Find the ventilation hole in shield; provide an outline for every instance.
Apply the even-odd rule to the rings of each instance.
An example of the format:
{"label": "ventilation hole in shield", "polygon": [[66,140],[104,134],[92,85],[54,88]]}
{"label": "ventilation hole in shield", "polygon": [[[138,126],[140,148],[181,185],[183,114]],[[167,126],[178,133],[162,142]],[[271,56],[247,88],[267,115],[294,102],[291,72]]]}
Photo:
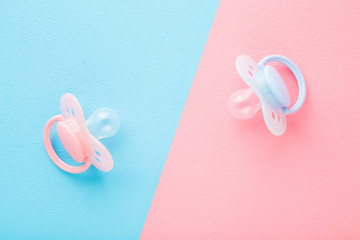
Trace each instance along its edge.
{"label": "ventilation hole in shield", "polygon": [[249,71],[248,72],[250,76],[253,76],[253,73]]}
{"label": "ventilation hole in shield", "polygon": [[70,113],[68,106],[66,108],[66,112],[69,113]]}
{"label": "ventilation hole in shield", "polygon": [[101,154],[97,151],[95,149],[95,152],[97,156],[101,156]]}
{"label": "ventilation hole in shield", "polygon": [[254,67],[252,65],[248,64],[249,67],[253,70],[254,70]]}
{"label": "ventilation hole in shield", "polygon": [[280,115],[278,115],[278,122],[280,122]]}
{"label": "ventilation hole in shield", "polygon": [[95,159],[100,163],[101,163],[101,160],[100,159],[96,157]]}
{"label": "ventilation hole in shield", "polygon": [[71,110],[73,116],[75,116],[74,109]]}
{"label": "ventilation hole in shield", "polygon": [[272,117],[275,121],[275,115],[273,111],[272,113]]}

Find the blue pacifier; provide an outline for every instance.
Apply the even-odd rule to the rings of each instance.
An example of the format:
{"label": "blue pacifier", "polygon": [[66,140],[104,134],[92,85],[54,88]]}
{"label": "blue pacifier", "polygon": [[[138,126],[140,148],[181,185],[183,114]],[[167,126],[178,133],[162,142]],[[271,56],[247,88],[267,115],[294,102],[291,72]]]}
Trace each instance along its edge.
{"label": "blue pacifier", "polygon": [[[305,99],[306,93],[306,87],[304,78],[300,70],[292,61],[285,57],[278,55],[271,55],[264,58],[258,64],[248,56],[242,55],[236,59],[236,64],[237,70],[243,80],[250,88],[246,89],[242,89],[232,94],[229,103],[230,112],[238,119],[248,119],[254,116],[258,110],[262,109],[264,120],[269,130],[276,136],[282,135],[285,131],[286,127],[286,119],[285,115],[294,113],[301,107]],[[292,71],[296,78],[299,86],[299,96],[295,104],[290,109],[290,97],[289,92],[283,80],[278,72],[271,65],[264,65],[269,62],[279,62],[287,66]]]}

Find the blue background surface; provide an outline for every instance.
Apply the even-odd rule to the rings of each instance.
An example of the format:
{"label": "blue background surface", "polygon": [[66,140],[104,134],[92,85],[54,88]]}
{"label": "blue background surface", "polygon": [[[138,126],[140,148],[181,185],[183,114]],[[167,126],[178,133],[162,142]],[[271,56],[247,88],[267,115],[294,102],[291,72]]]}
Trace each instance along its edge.
{"label": "blue background surface", "polygon": [[[9,1],[0,3],[0,131],[0,239],[138,239],[144,223],[183,108],[220,0],[184,1]],[[67,92],[74,94],[81,103],[86,119],[99,107],[111,107],[119,113],[121,121],[120,131],[115,137],[102,141],[114,157],[114,167],[111,172],[103,173],[92,167],[86,172],[78,175],[68,174],[56,167],[47,156],[42,141],[43,128],[49,118],[60,113],[60,97]],[[54,130],[52,136],[54,146],[60,156],[71,162],[70,158],[62,147]]]}

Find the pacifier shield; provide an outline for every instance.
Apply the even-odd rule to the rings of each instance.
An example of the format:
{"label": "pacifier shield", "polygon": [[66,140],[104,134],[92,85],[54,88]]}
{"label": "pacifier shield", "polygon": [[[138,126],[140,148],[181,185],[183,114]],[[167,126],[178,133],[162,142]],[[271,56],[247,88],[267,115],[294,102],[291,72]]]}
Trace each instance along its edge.
{"label": "pacifier shield", "polygon": [[[46,124],[44,129],[43,138],[45,148],[50,158],[58,167],[67,172],[74,173],[80,173],[88,169],[92,164],[99,169],[103,171],[110,171],[113,167],[113,160],[111,155],[104,145],[98,141],[99,138],[113,136],[118,129],[119,124],[117,115],[108,110],[107,111],[103,110],[99,112],[94,116],[99,116],[103,113],[102,118],[98,119],[92,115],[89,125],[94,126],[91,128],[97,130],[95,136],[91,133],[85,120],[81,106],[77,99],[71,94],[68,93],[63,95],[60,101],[60,107],[62,114],[52,117]],[[56,122],[58,135],[65,149],[72,158],[76,161],[83,164],[79,166],[72,166],[67,164],[57,155],[52,145],[50,135],[51,130]],[[111,124],[103,124],[100,120],[107,121],[112,121]],[[110,131],[103,131],[106,127],[110,128]]]}
{"label": "pacifier shield", "polygon": [[[251,58],[245,55],[240,55],[236,60],[236,67],[239,74],[243,80],[256,94],[260,102],[263,115],[266,125],[271,132],[275,135],[279,135],[283,134],[286,128],[286,117],[281,108],[274,108],[270,103],[266,97],[267,93],[262,91],[257,78],[264,77],[264,75],[255,75],[260,72],[260,70],[257,63]],[[274,91],[273,95],[279,98],[278,101],[287,104],[290,102],[290,97],[286,95],[287,89],[281,77],[274,68],[271,67],[267,69],[267,74],[272,87]],[[279,86],[280,86],[280,89],[274,89]],[[273,91],[270,87],[269,85],[270,91]]]}
{"label": "pacifier shield", "polygon": [[[83,112],[81,106],[76,97],[69,93],[62,95],[60,103],[61,110],[62,114],[67,121],[75,121],[78,128],[79,126],[81,130],[86,139],[80,139],[76,138],[75,134],[65,125],[60,125],[60,130],[59,135],[63,135],[64,140],[63,144],[65,148],[68,152],[75,160],[79,162],[80,157],[89,157],[93,165],[97,168],[103,171],[108,171],[112,169],[113,165],[113,159],[111,155],[104,145],[93,136],[87,127]],[[69,144],[65,141],[71,141],[73,145]],[[86,154],[84,151],[84,146],[86,146]],[[68,147],[65,146],[69,145]]]}
{"label": "pacifier shield", "polygon": [[286,128],[286,117],[284,113],[281,109],[276,109],[278,110],[273,109],[267,102],[262,99],[260,99],[262,106],[262,111],[265,122],[267,127],[270,131],[273,134],[277,136],[281,135],[285,132]]}
{"label": "pacifier shield", "polygon": [[90,144],[91,151],[88,155],[93,165],[97,168],[103,171],[110,171],[113,167],[113,161],[112,157],[110,153],[105,146],[101,144],[98,140],[92,139],[95,141],[91,141]]}
{"label": "pacifier shield", "polygon": [[252,80],[257,72],[259,72],[259,69],[257,63],[251,58],[245,55],[240,55],[236,60],[236,66],[237,70],[241,77],[249,87],[253,88],[254,83],[253,82]]}
{"label": "pacifier shield", "polygon": [[83,112],[80,104],[74,95],[73,95],[69,93],[65,93],[61,98],[60,102],[60,106],[61,112],[65,120],[70,118],[74,118],[78,123],[85,123],[85,120]]}

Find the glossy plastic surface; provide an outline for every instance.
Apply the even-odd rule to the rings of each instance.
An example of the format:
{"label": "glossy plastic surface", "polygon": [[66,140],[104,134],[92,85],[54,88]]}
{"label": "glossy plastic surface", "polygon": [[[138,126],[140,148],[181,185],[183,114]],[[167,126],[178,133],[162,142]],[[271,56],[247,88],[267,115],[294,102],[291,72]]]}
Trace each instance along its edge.
{"label": "glossy plastic surface", "polygon": [[[236,59],[236,65],[238,72],[244,81],[256,94],[259,99],[265,122],[268,128],[273,134],[278,136],[283,134],[286,129],[286,119],[285,114],[289,114],[293,113],[299,109],[303,103],[306,95],[306,88],[304,79],[302,74],[295,64],[285,57],[278,55],[271,55],[266,57],[258,64],[248,56],[242,55]],[[255,100],[251,99],[251,91],[247,89],[236,92],[231,96],[229,104],[230,112],[236,117],[240,119],[246,119],[253,116],[259,108]],[[265,64],[272,61],[276,61],[285,64],[294,73],[299,85],[299,96],[297,102],[289,110],[290,102],[290,97],[289,92],[283,80],[278,72],[271,66]]]}
{"label": "glossy plastic surface", "polygon": [[57,122],[61,122],[64,121],[64,117],[62,115],[58,115],[53,117],[49,120],[45,126],[44,132],[43,135],[43,139],[45,148],[50,158],[58,167],[67,172],[72,173],[79,173],[83,172],[88,169],[91,165],[91,160],[87,157],[84,158],[84,164],[80,166],[76,167],[75,166],[71,166],[62,161],[55,152],[51,143],[50,134],[52,126]]}
{"label": "glossy plastic surface", "polygon": [[[113,160],[111,155],[104,145],[96,139],[113,136],[118,130],[120,125],[118,116],[113,110],[105,108],[97,110],[88,121],[89,124],[95,132],[97,138],[91,134],[86,124],[82,109],[77,99],[71,94],[68,93],[63,95],[60,102],[60,106],[62,114],[62,118],[57,118],[58,123],[57,128],[60,139],[64,147],[73,159],[80,163],[86,160],[91,162],[94,166],[103,171],[108,171],[112,169],[113,165]],[[44,133],[44,144],[51,159],[61,168],[65,171],[75,173],[79,173],[78,167],[73,167],[66,164],[60,159],[52,149],[50,138],[46,136],[50,134],[51,127],[54,123],[53,121],[49,121],[46,125]],[[84,167],[80,170],[86,170]]]}
{"label": "glossy plastic surface", "polygon": [[257,111],[261,109],[261,105],[259,99],[251,88],[246,88],[248,89],[241,89],[237,91],[232,94],[229,100],[229,109],[233,116],[239,119],[249,119],[253,117],[257,112]]}
{"label": "glossy plastic surface", "polygon": [[275,97],[281,106],[285,106],[286,107],[290,106],[290,97],[288,89],[279,73],[271,66],[267,65],[264,69],[264,73],[266,81],[267,84],[270,89],[271,92]]}
{"label": "glossy plastic surface", "polygon": [[262,70],[265,68],[265,64],[269,62],[279,62],[285,65],[292,71],[296,78],[298,83],[299,89],[299,95],[297,100],[295,104],[289,109],[283,106],[283,110],[285,114],[291,114],[297,111],[303,104],[305,100],[306,96],[306,86],[304,78],[302,73],[298,67],[297,68],[296,64],[289,59],[283,56],[279,55],[269,55],[261,60],[258,65],[260,70]]}
{"label": "glossy plastic surface", "polygon": [[85,155],[84,150],[81,144],[81,143],[75,133],[63,122],[59,122],[57,125],[57,131],[60,139],[64,147],[69,154],[73,159],[79,163],[83,163]]}
{"label": "glossy plastic surface", "polygon": [[113,110],[108,108],[101,108],[97,110],[86,120],[86,124],[89,130],[96,139],[108,138],[113,136],[118,132],[120,125],[119,117],[117,113]]}

